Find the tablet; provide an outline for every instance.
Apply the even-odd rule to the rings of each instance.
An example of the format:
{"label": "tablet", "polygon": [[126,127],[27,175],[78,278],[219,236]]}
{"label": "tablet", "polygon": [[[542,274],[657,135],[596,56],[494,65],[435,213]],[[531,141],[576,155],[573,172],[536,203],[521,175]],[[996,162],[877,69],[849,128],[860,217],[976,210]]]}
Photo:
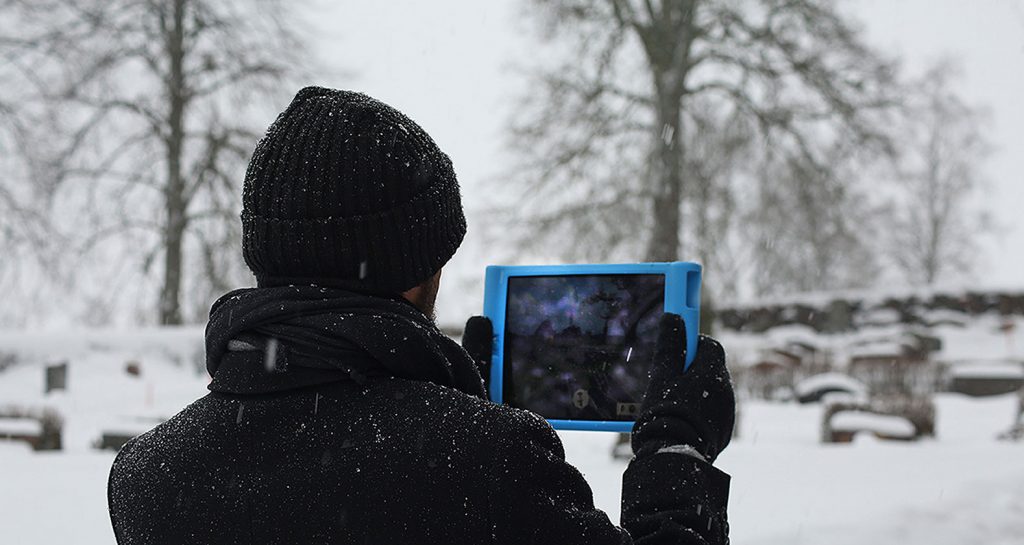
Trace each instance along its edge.
{"label": "tablet", "polygon": [[701,266],[691,262],[602,265],[489,266],[486,273],[484,315],[491,319],[495,330],[490,382],[490,398],[495,402],[529,410],[547,418],[555,429],[630,432],[646,388],[661,317],[666,311],[682,315],[687,327],[687,359],[679,365],[690,366],[696,351],[700,300]]}

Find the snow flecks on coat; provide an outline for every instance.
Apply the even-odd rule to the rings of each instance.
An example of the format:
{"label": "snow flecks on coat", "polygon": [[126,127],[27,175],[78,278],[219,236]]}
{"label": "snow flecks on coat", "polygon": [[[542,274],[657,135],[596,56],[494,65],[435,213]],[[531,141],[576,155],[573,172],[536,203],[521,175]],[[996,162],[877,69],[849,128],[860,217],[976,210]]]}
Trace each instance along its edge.
{"label": "snow flecks on coat", "polygon": [[[213,392],[190,405],[167,422],[129,442],[117,456],[110,475],[108,504],[119,544],[204,543],[555,543],[595,545],[672,543],[677,545],[721,543],[712,536],[724,536],[728,478],[693,457],[666,453],[635,459],[623,479],[623,530],[593,505],[592,491],[579,471],[565,462],[562,444],[548,423],[536,414],[495,404],[447,386],[372,373],[360,384],[344,373],[310,375],[300,381],[299,368],[270,373],[262,383],[234,368],[230,374],[218,376],[227,391]],[[259,352],[249,372],[267,375]],[[262,391],[244,386],[259,383]]]}

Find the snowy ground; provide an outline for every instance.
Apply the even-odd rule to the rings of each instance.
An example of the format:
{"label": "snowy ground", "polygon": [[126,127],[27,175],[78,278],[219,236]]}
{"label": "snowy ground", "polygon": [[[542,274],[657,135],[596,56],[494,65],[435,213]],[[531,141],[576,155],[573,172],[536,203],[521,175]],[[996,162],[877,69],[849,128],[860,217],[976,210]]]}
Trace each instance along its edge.
{"label": "snowy ground", "polygon": [[[790,404],[746,403],[741,423],[741,436],[723,454],[716,465],[732,475],[730,520],[732,543],[766,545],[897,543],[904,544],[1024,544],[1024,445],[996,442],[993,437],[1008,426],[1017,400],[1012,395],[975,401],[958,395],[941,395],[938,399],[938,439],[904,445],[858,439],[853,445],[820,445],[817,438],[821,407]],[[618,516],[619,479],[624,465],[603,458],[609,438],[576,432],[564,434],[569,459],[583,471],[595,490],[596,502],[614,518]]]}
{"label": "snowy ground", "polygon": [[[822,445],[817,442],[821,407],[754,402],[742,405],[741,435],[716,464],[733,476],[730,510],[733,543],[767,545],[894,543],[907,544],[1024,544],[1024,445],[995,441],[995,436],[1010,425],[1016,401],[1012,395],[980,400],[950,394],[938,396],[938,438],[918,443],[900,444],[858,439],[853,445]],[[59,409],[66,419],[63,453],[34,453],[19,444],[0,442],[0,542],[13,544],[73,543],[87,545],[113,542],[106,513],[105,484],[113,454],[90,448],[101,430],[146,427],[139,417],[165,417],[204,392],[207,381],[196,365],[201,350],[200,329],[134,334],[34,336],[0,333],[0,350],[22,353],[23,362],[0,373],[0,406],[44,404]],[[625,464],[609,457],[612,435],[578,432],[562,433],[569,460],[582,470],[592,485],[598,505],[617,521],[620,480]],[[69,358],[69,391],[42,396],[44,362]],[[127,361],[137,361],[142,371],[137,378],[123,372]]]}

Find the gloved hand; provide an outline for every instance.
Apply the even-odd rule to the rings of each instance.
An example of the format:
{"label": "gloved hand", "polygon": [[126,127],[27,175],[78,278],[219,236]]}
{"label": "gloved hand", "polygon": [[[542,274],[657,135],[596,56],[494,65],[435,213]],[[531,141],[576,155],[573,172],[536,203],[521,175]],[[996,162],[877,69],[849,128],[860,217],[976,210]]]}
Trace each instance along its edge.
{"label": "gloved hand", "polygon": [[492,321],[488,318],[483,316],[472,316],[467,321],[462,338],[462,346],[475,362],[484,382],[485,392],[489,395],[489,385],[494,337]]}
{"label": "gloved hand", "polygon": [[680,315],[667,313],[661,319],[651,376],[639,416],[632,433],[632,446],[636,456],[655,453],[665,447],[692,448],[710,464],[730,442],[735,420],[735,398],[721,345],[711,337],[700,336],[696,356],[689,369],[684,371],[686,352],[685,324]]}

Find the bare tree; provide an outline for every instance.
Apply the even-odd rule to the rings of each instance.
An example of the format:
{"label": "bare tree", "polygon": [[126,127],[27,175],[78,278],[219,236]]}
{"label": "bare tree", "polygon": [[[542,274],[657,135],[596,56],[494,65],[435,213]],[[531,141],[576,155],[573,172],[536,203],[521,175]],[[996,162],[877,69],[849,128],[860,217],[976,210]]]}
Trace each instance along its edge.
{"label": "bare tree", "polygon": [[[33,126],[40,121],[37,110],[19,106],[26,90],[16,89],[12,82],[17,81],[20,73],[0,56],[0,149],[0,172],[4,172],[0,184],[0,276],[0,289],[9,303],[20,302],[24,299],[32,299],[30,289],[21,289],[26,283],[23,279],[52,274],[56,269],[55,243],[60,236],[52,228],[47,214],[51,193],[42,181],[46,178],[45,163],[37,160],[40,156],[31,150]],[[26,322],[27,312],[0,312],[0,324],[21,325]]]}
{"label": "bare tree", "polygon": [[[35,147],[57,151],[50,156],[60,158],[51,176],[59,197],[75,206],[88,205],[68,227],[83,235],[78,239],[87,250],[112,238],[119,240],[129,258],[140,261],[146,271],[159,266],[159,323],[176,324],[183,321],[183,285],[201,292],[223,288],[237,271],[229,268],[237,254],[239,185],[245,163],[262,125],[252,123],[259,99],[281,95],[279,83],[302,66],[303,48],[287,18],[283,2],[269,0],[8,0],[3,6],[4,14],[17,22],[17,32],[0,42],[5,58],[25,75],[23,83],[38,89],[38,102],[53,112],[46,139]],[[185,267],[186,258],[199,259],[200,267]]]}
{"label": "bare tree", "polygon": [[964,102],[951,88],[957,70],[948,61],[932,67],[913,87],[917,90],[909,104],[907,140],[901,164],[899,191],[891,215],[893,223],[890,242],[891,255],[909,283],[930,285],[943,278],[969,271],[978,253],[978,238],[986,230],[987,219],[972,200],[984,186],[983,167],[991,146],[984,135],[987,118],[984,112]]}
{"label": "bare tree", "polygon": [[688,152],[684,160],[684,169],[690,181],[684,188],[682,217],[691,218],[690,225],[684,227],[678,255],[691,255],[705,266],[705,274],[714,274],[711,284],[717,286],[720,293],[736,293],[743,272],[741,268],[744,238],[735,235],[743,220],[743,211],[748,205],[740,197],[745,182],[749,182],[750,170],[740,156],[753,154],[754,128],[741,115],[715,116],[711,106],[707,108],[694,107],[685,147]]}
{"label": "bare tree", "polygon": [[37,225],[40,215],[28,202],[24,185],[16,182],[28,179],[24,163],[18,160],[21,158],[20,128],[14,118],[13,113],[14,108],[0,101],[0,168],[5,174],[0,184],[0,251],[5,257],[0,263],[0,278],[12,272],[17,261],[10,259],[24,243],[29,243],[38,234],[38,230],[32,227]]}
{"label": "bare tree", "polygon": [[746,216],[752,250],[753,284],[758,295],[771,295],[871,286],[878,276],[881,267],[872,241],[877,241],[879,212],[857,182],[856,161],[846,156],[842,148],[831,150],[828,169],[790,157],[776,157],[770,153],[762,160],[756,200]]}
{"label": "bare tree", "polygon": [[856,27],[828,1],[796,0],[602,0],[536,0],[532,3],[554,48],[563,47],[559,63],[544,59],[512,125],[513,144],[521,159],[513,176],[522,188],[529,213],[514,218],[531,246],[546,241],[570,258],[672,260],[681,258],[684,236],[697,240],[685,250],[708,260],[712,248],[729,239],[738,201],[756,187],[750,180],[760,162],[761,149],[768,147],[801,163],[803,169],[829,173],[829,155],[837,142],[888,153],[890,142],[877,120],[894,105],[891,65],[864,44]]}

